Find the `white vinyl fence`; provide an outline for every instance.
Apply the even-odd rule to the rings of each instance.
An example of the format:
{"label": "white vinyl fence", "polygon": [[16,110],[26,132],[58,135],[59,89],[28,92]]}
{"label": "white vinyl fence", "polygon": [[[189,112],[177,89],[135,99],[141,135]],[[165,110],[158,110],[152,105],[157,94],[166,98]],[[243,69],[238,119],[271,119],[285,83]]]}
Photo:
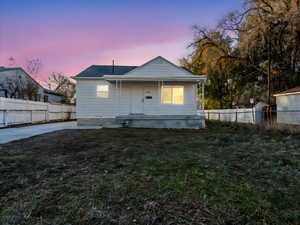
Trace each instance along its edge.
{"label": "white vinyl fence", "polygon": [[44,122],[62,120],[68,120],[75,119],[75,106],[71,105],[55,104],[23,100],[6,98],[0,97],[0,127],[3,127],[11,125],[33,123]]}
{"label": "white vinyl fence", "polygon": [[199,111],[199,114],[203,115],[204,114],[206,120],[214,120],[232,122],[244,123],[248,123],[257,124],[262,122],[262,115],[263,117],[262,111],[255,108],[245,108],[241,109],[237,109],[209,110]]}

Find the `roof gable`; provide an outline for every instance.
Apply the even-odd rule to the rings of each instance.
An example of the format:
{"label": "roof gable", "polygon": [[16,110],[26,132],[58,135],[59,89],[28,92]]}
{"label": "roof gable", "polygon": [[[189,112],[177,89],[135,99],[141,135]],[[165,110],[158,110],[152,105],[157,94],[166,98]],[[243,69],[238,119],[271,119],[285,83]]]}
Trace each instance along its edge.
{"label": "roof gable", "polygon": [[10,67],[8,68],[4,67],[0,67],[0,75],[1,75],[3,71],[3,74],[8,75],[4,73],[8,71],[19,71],[24,74],[27,78],[38,86],[43,89],[43,86],[30,75],[21,67]]}
{"label": "roof gable", "polygon": [[127,76],[137,76],[135,75],[142,76],[158,76],[162,75],[177,76],[187,76],[194,75],[194,74],[187,70],[172,63],[164,58],[160,56],[157,57],[136,68],[130,71],[125,74]]}
{"label": "roof gable", "polygon": [[159,56],[151,60],[140,66],[123,66],[101,65],[93,65],[89,67],[72,78],[102,78],[105,76],[109,76],[113,75],[114,76],[121,75],[125,77],[152,77],[156,78],[167,77],[187,77],[196,76],[192,72],[187,69],[183,67],[180,67],[174,64],[162,57]]}

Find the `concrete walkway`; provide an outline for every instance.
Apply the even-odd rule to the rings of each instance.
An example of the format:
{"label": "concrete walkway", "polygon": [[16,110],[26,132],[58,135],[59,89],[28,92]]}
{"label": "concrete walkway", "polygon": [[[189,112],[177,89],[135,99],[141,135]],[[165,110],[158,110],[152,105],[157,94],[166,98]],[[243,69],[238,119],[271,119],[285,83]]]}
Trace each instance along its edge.
{"label": "concrete walkway", "polygon": [[0,144],[4,144],[13,141],[28,138],[34,136],[52,132],[55,131],[69,129],[101,129],[101,127],[97,126],[77,126],[77,125],[76,121],[72,121],[70,122],[64,122],[54,123],[35,125],[23,127],[11,128],[0,129]]}

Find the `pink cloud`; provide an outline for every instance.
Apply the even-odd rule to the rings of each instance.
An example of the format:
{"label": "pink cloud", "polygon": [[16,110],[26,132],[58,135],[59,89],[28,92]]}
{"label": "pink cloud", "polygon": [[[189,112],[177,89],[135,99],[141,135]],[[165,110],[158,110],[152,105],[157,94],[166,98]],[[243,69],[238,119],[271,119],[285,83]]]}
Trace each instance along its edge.
{"label": "pink cloud", "polygon": [[[15,57],[19,62],[25,60],[26,58],[39,57],[43,63],[43,69],[40,75],[42,80],[46,78],[52,71],[60,71],[70,75],[74,75],[89,65],[94,64],[110,64],[113,58],[118,59],[124,64],[141,64],[144,60],[139,60],[150,58],[149,56],[163,55],[163,47],[158,46],[167,46],[171,43],[176,43],[177,46],[184,45],[183,40],[187,38],[187,32],[177,29],[171,27],[167,29],[166,27],[160,26],[158,27],[150,26],[146,29],[137,28],[136,30],[128,31],[126,26],[113,30],[114,29],[103,31],[101,27],[92,33],[86,32],[86,29],[78,30],[65,31],[61,28],[61,33],[58,29],[56,32],[60,35],[55,36],[51,36],[53,29],[40,34],[38,32],[30,34],[27,42],[20,41],[15,37],[5,41],[8,43],[0,56],[0,62],[5,62],[9,56]],[[169,48],[170,56],[178,55],[178,47],[176,51]]]}

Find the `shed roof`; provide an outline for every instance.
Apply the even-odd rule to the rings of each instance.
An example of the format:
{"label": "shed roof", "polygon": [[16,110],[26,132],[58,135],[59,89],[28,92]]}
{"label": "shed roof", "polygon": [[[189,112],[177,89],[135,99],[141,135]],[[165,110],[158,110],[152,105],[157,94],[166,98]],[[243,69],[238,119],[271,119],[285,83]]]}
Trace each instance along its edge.
{"label": "shed roof", "polygon": [[291,95],[300,94],[300,85],[299,87],[295,87],[282,92],[278,93],[274,95],[275,97],[280,96]]}
{"label": "shed roof", "polygon": [[44,88],[44,93],[55,95],[59,96],[63,96],[63,94],[58,93],[52,90]]}

